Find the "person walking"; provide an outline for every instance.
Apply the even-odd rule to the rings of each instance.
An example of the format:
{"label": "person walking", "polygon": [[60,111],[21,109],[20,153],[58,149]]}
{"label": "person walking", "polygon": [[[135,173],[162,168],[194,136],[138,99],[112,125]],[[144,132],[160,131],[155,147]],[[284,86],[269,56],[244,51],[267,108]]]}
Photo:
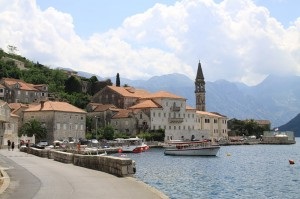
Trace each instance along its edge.
{"label": "person walking", "polygon": [[9,139],[7,142],[8,149],[10,152],[11,141]]}
{"label": "person walking", "polygon": [[15,144],[13,141],[11,144],[12,152],[14,150]]}

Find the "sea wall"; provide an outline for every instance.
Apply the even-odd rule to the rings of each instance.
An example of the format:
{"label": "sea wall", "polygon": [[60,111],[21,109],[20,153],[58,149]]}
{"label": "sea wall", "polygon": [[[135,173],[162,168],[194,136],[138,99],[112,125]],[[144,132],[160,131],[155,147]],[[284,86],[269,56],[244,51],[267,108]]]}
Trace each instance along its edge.
{"label": "sea wall", "polygon": [[288,137],[276,137],[272,136],[274,137],[263,137],[261,143],[262,144],[295,144],[295,140],[289,140]]}
{"label": "sea wall", "polygon": [[41,157],[52,159],[56,161],[68,164],[73,164],[77,166],[83,167],[100,171],[104,172],[120,177],[125,177],[134,174],[136,170],[135,163],[132,159],[128,158],[115,157],[111,156],[87,155],[78,154],[59,151],[52,149],[41,149],[21,147],[20,151],[24,152]]}

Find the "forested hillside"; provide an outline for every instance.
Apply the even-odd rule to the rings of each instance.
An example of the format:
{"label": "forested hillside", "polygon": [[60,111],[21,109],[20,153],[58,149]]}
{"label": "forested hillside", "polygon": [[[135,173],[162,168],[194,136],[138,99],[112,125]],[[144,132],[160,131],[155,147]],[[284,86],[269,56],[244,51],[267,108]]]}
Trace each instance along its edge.
{"label": "forested hillside", "polygon": [[[52,69],[39,63],[35,63],[29,60],[24,57],[11,53],[7,53],[0,49],[0,79],[5,78],[11,78],[24,80],[25,82],[35,84],[49,84],[49,92],[53,98],[57,100],[66,101],[76,106],[81,108],[85,108],[86,104],[88,103],[91,96],[91,89],[87,93],[83,93],[81,89],[82,81],[86,82],[91,85],[97,81],[97,77],[94,76],[88,79],[81,77],[75,77],[73,76],[69,77],[65,71],[61,69]],[[25,68],[21,69],[16,65],[14,60],[18,60],[24,63]]]}

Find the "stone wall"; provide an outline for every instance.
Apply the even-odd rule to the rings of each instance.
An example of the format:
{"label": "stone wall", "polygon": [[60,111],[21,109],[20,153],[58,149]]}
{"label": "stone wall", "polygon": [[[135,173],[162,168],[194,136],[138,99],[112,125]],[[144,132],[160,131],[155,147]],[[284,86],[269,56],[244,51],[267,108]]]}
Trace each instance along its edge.
{"label": "stone wall", "polygon": [[65,152],[51,149],[52,150],[46,149],[41,149],[21,147],[20,151],[35,155],[41,157],[46,157],[50,159],[54,159],[56,161],[68,164],[72,164],[83,167],[100,171],[104,172],[120,177],[124,177],[129,176],[135,173],[136,169],[134,161],[129,158],[123,158],[110,156],[88,155],[78,154]]}

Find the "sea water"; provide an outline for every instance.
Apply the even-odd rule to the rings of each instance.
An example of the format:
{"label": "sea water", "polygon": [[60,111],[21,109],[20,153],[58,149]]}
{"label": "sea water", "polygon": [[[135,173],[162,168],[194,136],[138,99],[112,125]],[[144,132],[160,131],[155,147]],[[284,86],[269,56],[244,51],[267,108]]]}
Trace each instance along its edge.
{"label": "sea water", "polygon": [[[270,198],[275,199],[291,199],[300,198],[300,138],[296,138],[296,144],[290,145],[250,145],[228,146],[222,146],[216,157],[209,157],[165,156],[162,149],[150,149],[145,152],[137,154],[127,154],[128,157],[136,161],[137,170],[135,176],[138,179],[163,192],[171,198],[176,199],[202,198],[205,199],[227,198],[258,199]],[[292,166],[289,162],[290,158],[296,163]]]}

